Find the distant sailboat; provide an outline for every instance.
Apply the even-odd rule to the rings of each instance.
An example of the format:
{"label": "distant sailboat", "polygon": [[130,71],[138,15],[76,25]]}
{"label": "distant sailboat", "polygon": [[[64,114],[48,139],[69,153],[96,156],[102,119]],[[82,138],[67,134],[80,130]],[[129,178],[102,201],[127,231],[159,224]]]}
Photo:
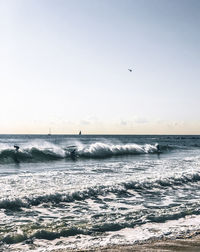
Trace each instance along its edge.
{"label": "distant sailboat", "polygon": [[80,136],[82,134],[80,130],[79,133]]}
{"label": "distant sailboat", "polygon": [[51,129],[49,127],[49,131],[48,136],[51,136]]}

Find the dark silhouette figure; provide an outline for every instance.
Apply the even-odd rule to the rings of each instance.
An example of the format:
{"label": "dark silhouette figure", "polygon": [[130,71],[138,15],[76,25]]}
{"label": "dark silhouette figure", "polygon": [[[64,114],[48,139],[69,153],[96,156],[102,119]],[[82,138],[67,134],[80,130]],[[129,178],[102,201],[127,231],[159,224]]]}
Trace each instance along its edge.
{"label": "dark silhouette figure", "polygon": [[20,147],[16,145],[14,145],[15,151],[14,155],[14,159],[15,163],[20,163],[19,159],[18,158],[18,152]]}
{"label": "dark silhouette figure", "polygon": [[161,152],[160,145],[157,143],[155,146],[157,150],[157,155],[159,156]]}
{"label": "dark silhouette figure", "polygon": [[17,153],[20,147],[16,145],[14,145],[14,147],[16,151]]}
{"label": "dark silhouette figure", "polygon": [[70,152],[71,158],[72,160],[76,160],[77,158],[76,149],[74,149]]}

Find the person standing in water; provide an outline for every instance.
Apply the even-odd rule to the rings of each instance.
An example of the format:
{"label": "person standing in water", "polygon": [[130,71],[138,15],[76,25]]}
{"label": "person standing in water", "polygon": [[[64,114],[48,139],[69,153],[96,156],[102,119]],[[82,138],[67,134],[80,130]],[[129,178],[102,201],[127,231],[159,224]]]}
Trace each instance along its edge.
{"label": "person standing in water", "polygon": [[160,155],[161,151],[160,149],[160,145],[158,143],[156,144],[155,145],[155,146],[157,150],[157,154]]}
{"label": "person standing in water", "polygon": [[16,145],[14,145],[15,151],[14,157],[14,161],[17,163],[21,163],[20,162],[18,158],[18,152],[20,147]]}

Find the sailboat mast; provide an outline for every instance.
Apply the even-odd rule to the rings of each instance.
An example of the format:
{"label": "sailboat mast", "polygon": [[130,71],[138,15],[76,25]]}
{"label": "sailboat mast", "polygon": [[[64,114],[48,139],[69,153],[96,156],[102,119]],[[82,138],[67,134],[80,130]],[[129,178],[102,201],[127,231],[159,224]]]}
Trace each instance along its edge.
{"label": "sailboat mast", "polygon": [[48,134],[50,137],[51,133],[51,128],[49,128],[49,132]]}

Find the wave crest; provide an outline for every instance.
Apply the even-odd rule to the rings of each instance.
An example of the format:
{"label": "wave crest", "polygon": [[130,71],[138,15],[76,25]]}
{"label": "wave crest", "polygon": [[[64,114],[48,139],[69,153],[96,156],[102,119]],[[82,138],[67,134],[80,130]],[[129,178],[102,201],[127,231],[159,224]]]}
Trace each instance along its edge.
{"label": "wave crest", "polygon": [[102,157],[102,158],[105,157],[120,155],[133,155],[142,154],[155,153],[157,152],[157,148],[156,145],[145,144],[145,145],[132,144],[116,145],[107,144],[99,142],[92,144],[89,146],[85,148],[78,150],[78,154],[83,157],[95,158]]}
{"label": "wave crest", "polygon": [[156,145],[146,144],[142,145],[134,144],[117,144],[117,145],[98,142],[92,144],[84,146],[80,145],[65,147],[64,148],[58,145],[48,144],[46,142],[45,146],[44,143],[40,145],[38,144],[31,146],[26,147],[22,147],[17,151],[12,147],[5,147],[0,150],[0,163],[23,162],[39,162],[57,160],[67,158],[71,158],[72,152],[74,149],[76,157],[81,158],[105,158],[113,156],[124,155],[136,155],[157,153],[158,151]]}
{"label": "wave crest", "polygon": [[18,210],[21,208],[28,208],[32,206],[37,206],[44,203],[48,203],[57,204],[61,202],[66,202],[68,203],[76,201],[83,201],[87,199],[95,199],[99,196],[104,196],[110,193],[118,196],[123,198],[125,197],[129,197],[135,194],[135,192],[142,194],[148,193],[153,194],[155,189],[163,190],[167,190],[176,187],[183,187],[191,185],[200,181],[200,173],[195,173],[193,174],[188,174],[177,177],[170,177],[151,180],[139,181],[135,181],[123,182],[115,186],[111,185],[106,186],[102,185],[93,187],[89,187],[85,189],[79,191],[75,191],[70,193],[58,193],[42,195],[38,195],[33,197],[20,199],[4,199],[0,201],[0,209]]}

